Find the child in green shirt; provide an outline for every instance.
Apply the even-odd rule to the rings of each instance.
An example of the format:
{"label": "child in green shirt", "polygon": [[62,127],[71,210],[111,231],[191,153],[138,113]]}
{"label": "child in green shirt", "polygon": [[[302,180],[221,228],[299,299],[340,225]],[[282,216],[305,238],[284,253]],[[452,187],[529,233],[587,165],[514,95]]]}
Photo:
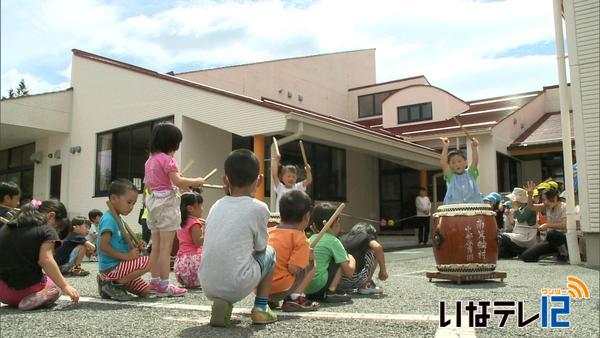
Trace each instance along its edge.
{"label": "child in green shirt", "polygon": [[[341,221],[339,216],[314,248],[314,254],[316,266],[316,272],[308,287],[304,290],[308,299],[329,303],[336,303],[351,302],[350,297],[344,294],[336,294],[335,292],[341,280],[342,274],[351,278],[354,272],[356,263],[354,257],[348,254],[340,240],[336,237],[339,233],[341,229]],[[324,225],[335,212],[335,208],[330,203],[324,203],[315,207],[311,219],[311,226],[317,233],[322,229]],[[312,243],[318,235],[318,233],[310,237],[309,242]]]}

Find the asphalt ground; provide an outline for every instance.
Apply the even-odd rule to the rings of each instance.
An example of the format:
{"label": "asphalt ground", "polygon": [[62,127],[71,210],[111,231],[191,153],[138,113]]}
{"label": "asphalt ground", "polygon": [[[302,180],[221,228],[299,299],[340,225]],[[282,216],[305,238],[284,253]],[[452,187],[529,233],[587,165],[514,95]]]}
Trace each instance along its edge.
{"label": "asphalt ground", "polygon": [[[320,311],[304,314],[286,314],[278,311],[280,321],[269,325],[252,325],[249,314],[253,301],[253,295],[234,305],[235,326],[227,329],[213,328],[208,325],[211,303],[201,291],[195,291],[181,298],[153,298],[121,303],[101,299],[97,293],[95,278],[97,263],[85,262],[83,267],[93,273],[86,277],[68,277],[70,283],[80,292],[82,298],[78,305],[72,305],[64,295],[53,307],[26,312],[22,312],[5,306],[0,307],[0,337],[148,337],[199,337],[203,336],[220,337],[268,336],[282,337],[335,336],[358,337],[369,336],[392,337],[490,337],[539,336],[600,337],[599,271],[581,266],[564,265],[548,260],[537,263],[524,263],[517,260],[499,260],[497,271],[507,271],[507,278],[503,281],[466,282],[460,285],[453,282],[436,280],[430,282],[424,272],[436,270],[431,248],[421,247],[385,253],[390,276],[388,280],[379,283],[385,290],[384,296],[375,297],[353,294],[353,304],[333,306],[323,303]],[[525,318],[540,312],[540,289],[545,288],[566,288],[567,276],[575,276],[585,282],[591,294],[590,299],[577,299],[570,302],[570,313],[558,319],[570,321],[570,329],[542,328],[540,319],[523,328],[517,327],[517,315],[510,316],[505,327],[498,328],[501,316],[492,314],[493,308],[489,309],[490,317],[487,328],[468,328],[467,312],[463,312],[462,328],[439,328],[440,301],[446,302],[446,316],[455,322],[455,301],[462,301],[464,309],[468,301],[523,301]]]}

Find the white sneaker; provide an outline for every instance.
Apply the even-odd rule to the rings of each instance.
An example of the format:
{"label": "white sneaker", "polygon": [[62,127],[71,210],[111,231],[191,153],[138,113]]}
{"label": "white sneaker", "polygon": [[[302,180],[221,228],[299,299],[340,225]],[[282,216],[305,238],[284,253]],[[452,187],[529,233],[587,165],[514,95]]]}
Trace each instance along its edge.
{"label": "white sneaker", "polygon": [[359,294],[367,295],[376,294],[381,294],[383,293],[383,289],[379,287],[372,281],[370,281],[367,287],[359,288],[358,291]]}

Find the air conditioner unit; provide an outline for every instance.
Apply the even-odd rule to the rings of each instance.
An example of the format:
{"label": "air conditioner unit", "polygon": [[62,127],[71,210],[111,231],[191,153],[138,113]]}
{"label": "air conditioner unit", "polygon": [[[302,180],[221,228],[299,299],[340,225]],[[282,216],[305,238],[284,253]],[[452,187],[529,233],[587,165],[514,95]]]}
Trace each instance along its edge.
{"label": "air conditioner unit", "polygon": [[41,151],[36,151],[38,152],[34,152],[30,157],[29,160],[37,164],[41,163],[43,159],[43,152]]}

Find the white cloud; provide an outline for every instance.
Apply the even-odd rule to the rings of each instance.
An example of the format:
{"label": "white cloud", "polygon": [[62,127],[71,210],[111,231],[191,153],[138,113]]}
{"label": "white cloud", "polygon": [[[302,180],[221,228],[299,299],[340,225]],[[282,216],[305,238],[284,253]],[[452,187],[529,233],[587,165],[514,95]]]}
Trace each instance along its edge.
{"label": "white cloud", "polygon": [[25,73],[21,73],[14,69],[12,69],[2,74],[1,79],[1,87],[2,95],[6,96],[9,89],[16,89],[21,79],[23,79],[26,85],[29,90],[29,94],[34,94],[62,90],[67,88],[71,85],[68,81],[57,83],[50,83],[36,76]]}
{"label": "white cloud", "polygon": [[[377,47],[378,82],[424,73],[434,84],[455,93],[471,97],[476,93],[501,91],[493,77],[513,74],[514,84],[531,83],[533,91],[550,80],[556,82],[555,67],[531,57],[494,59],[493,55],[520,46],[553,39],[552,4],[545,0],[509,1],[484,3],[467,0],[448,0],[394,1],[322,0],[307,6],[294,7],[277,0],[232,2],[208,1],[197,3],[175,2],[172,8],[147,14],[123,6],[132,6],[132,2],[112,2],[110,6],[94,0],[22,2],[2,0],[2,74],[13,68],[43,78],[38,69],[54,66],[54,76],[70,63],[70,48],[78,48],[164,72],[181,66],[201,68],[206,65],[219,66],[330,52]],[[463,84],[469,81],[479,81],[476,92]],[[540,83],[521,80],[539,78]],[[47,82],[60,82],[64,80],[55,78]]]}

